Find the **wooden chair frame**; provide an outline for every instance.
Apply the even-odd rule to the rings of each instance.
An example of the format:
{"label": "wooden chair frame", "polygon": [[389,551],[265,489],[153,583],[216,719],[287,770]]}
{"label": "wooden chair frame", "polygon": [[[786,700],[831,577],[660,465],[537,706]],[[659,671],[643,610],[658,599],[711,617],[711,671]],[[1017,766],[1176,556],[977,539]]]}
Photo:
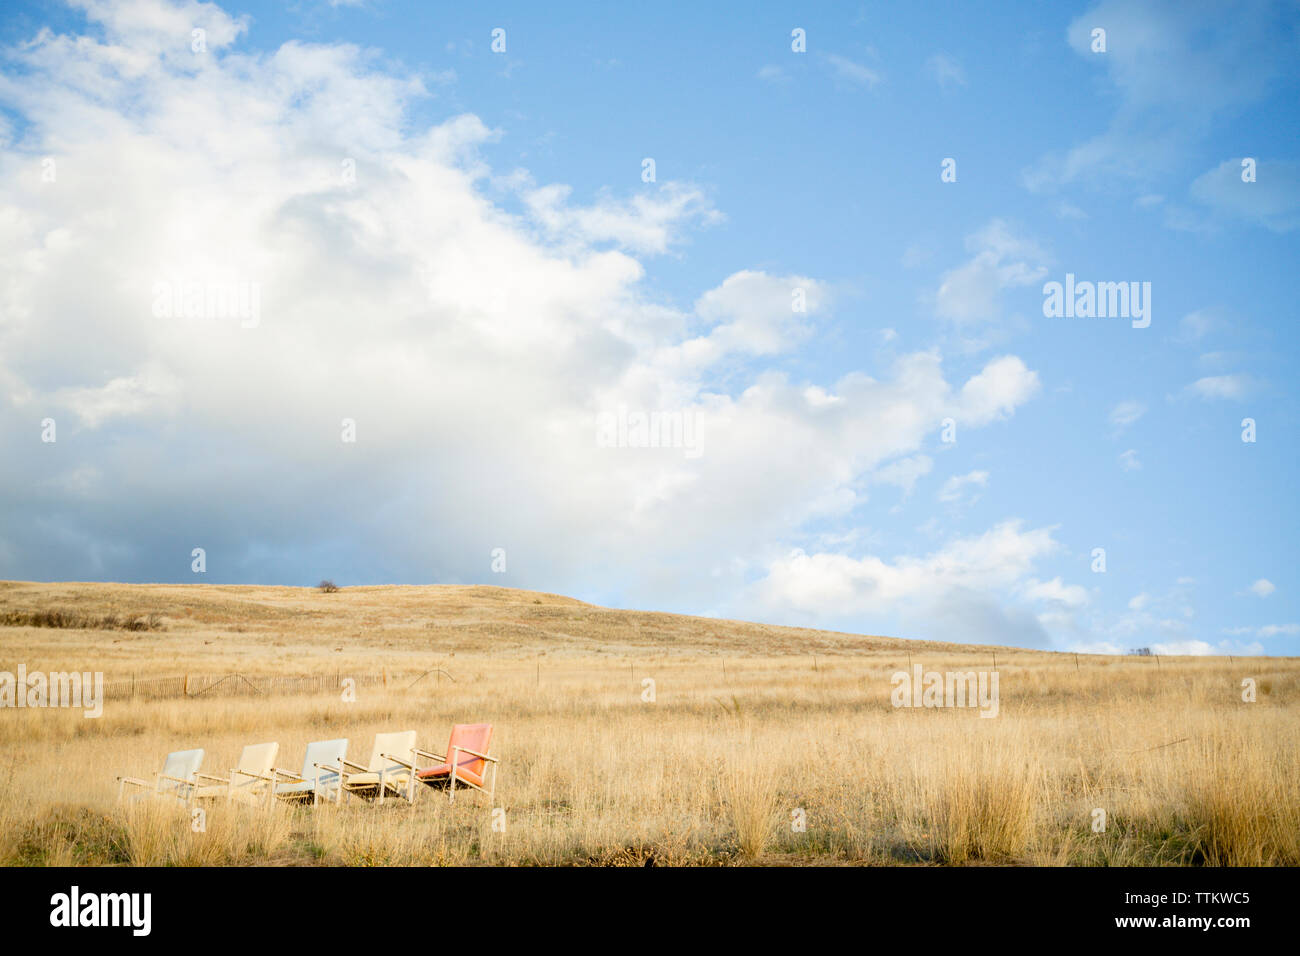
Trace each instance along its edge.
{"label": "wooden chair frame", "polygon": [[[283,796],[275,793],[276,786],[281,783],[304,783],[308,780],[297,771],[292,771],[281,768],[273,768],[270,777],[271,782],[270,789],[271,796],[268,800],[268,804],[273,803],[276,796],[285,801],[301,799],[300,798]],[[316,772],[311,793],[311,801],[313,806],[318,805],[320,801],[320,775],[323,765],[315,763]]]}
{"label": "wooden chair frame", "polygon": [[[328,792],[330,782],[339,784],[339,777],[327,782],[323,791],[322,786],[322,768],[327,765],[319,761],[312,760],[313,748],[328,748],[334,745],[343,745],[335,748],[339,759],[344,757],[349,742],[345,737],[331,740],[308,742],[304,759],[304,768],[302,772],[276,767],[271,770],[273,780],[271,787],[272,796],[269,802],[273,804],[277,798],[286,802],[301,803],[307,800],[307,791],[297,790],[279,794],[278,789],[281,784],[303,784],[311,781],[310,799],[313,806],[319,805],[321,798],[321,792]],[[324,760],[334,759],[327,755]]]}
{"label": "wooden chair frame", "polygon": [[[318,771],[325,770],[340,775],[335,802],[341,804],[345,793],[350,793],[375,786],[378,791],[375,803],[382,805],[387,791],[391,789],[394,796],[405,796],[409,802],[414,802],[409,781],[405,794],[396,787],[390,787],[386,780],[387,774],[400,772],[400,768],[385,767],[378,771],[374,771],[345,758],[339,761],[342,766],[316,764]],[[359,776],[363,774],[377,774],[378,780],[376,784],[367,784],[350,789],[347,782],[349,777]],[[413,765],[409,762],[383,752],[381,758],[395,762],[407,769],[408,776],[413,775],[409,768]]]}
{"label": "wooden chair frame", "polygon": [[[196,787],[195,781],[169,775],[159,772],[154,774],[155,781],[151,782],[140,778],[125,776],[118,777],[119,785],[118,801],[122,801],[125,785],[130,784],[143,788],[152,787],[152,795],[157,796],[174,796],[170,793],[166,793],[161,789],[164,779],[178,784],[176,797],[188,806],[192,806]],[[183,787],[186,792],[184,797],[180,796],[179,792]],[[203,776],[196,772],[195,776]]]}

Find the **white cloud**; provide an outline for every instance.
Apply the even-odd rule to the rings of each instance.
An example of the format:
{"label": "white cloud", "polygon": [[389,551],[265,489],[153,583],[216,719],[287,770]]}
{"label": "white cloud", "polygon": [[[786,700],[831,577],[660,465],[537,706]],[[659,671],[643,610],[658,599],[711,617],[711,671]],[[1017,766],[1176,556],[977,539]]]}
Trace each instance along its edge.
{"label": "white cloud", "polygon": [[1154,653],[1164,656],[1230,656],[1249,656],[1260,655],[1265,649],[1257,642],[1246,644],[1238,642],[1223,641],[1214,646],[1205,641],[1196,639],[1152,643],[1151,648]]}
{"label": "white cloud", "polygon": [[876,484],[895,485],[902,489],[905,495],[911,495],[917,480],[931,472],[934,462],[928,455],[920,454],[902,458],[876,469],[871,475],[871,481]]}
{"label": "white cloud", "polygon": [[1208,334],[1221,328],[1224,322],[1216,310],[1202,309],[1191,312],[1179,321],[1179,341],[1186,343],[1195,343]]}
{"label": "white cloud", "polygon": [[[802,276],[777,277],[756,271],[742,271],[729,276],[720,286],[705,293],[695,304],[695,313],[707,322],[717,324],[708,337],[710,349],[722,353],[736,351],[758,355],[773,354],[785,351],[812,332],[806,317],[822,310],[830,299],[824,283]],[[796,301],[802,310],[796,312]]]}
{"label": "white cloud", "polygon": [[966,240],[967,249],[975,255],[967,262],[945,273],[942,277],[935,301],[936,312],[941,317],[962,325],[989,321],[997,318],[1000,295],[1005,289],[1036,284],[1046,275],[1045,254],[1035,242],[1013,235],[1009,225],[1001,220],[994,220]]}
{"label": "white cloud", "polygon": [[167,400],[178,392],[179,384],[171,374],[162,368],[145,366],[135,375],[114,378],[100,387],[84,387],[63,389],[56,393],[57,401],[71,408],[85,426],[93,429],[114,418],[127,418],[141,413]]}
{"label": "white cloud", "polygon": [[976,470],[960,476],[953,476],[945,481],[938,494],[938,500],[945,503],[958,503],[969,504],[977,500],[979,496],[975,489],[981,489],[987,486],[989,475],[987,471]]}
{"label": "white cloud", "polygon": [[1285,635],[1290,636],[1300,634],[1300,624],[1287,624],[1285,625],[1246,626],[1238,626],[1222,629],[1223,634],[1235,637],[1255,636],[1261,638],[1268,638]]}
{"label": "white cloud", "polygon": [[946,89],[957,86],[966,86],[966,80],[965,71],[958,60],[948,54],[940,52],[929,57],[926,62],[926,69],[939,85]]}
{"label": "white cloud", "polygon": [[1238,400],[1244,398],[1251,382],[1247,376],[1238,374],[1202,377],[1186,387],[1189,394],[1204,400],[1213,400],[1217,399]]}
{"label": "white cloud", "polygon": [[1255,182],[1243,182],[1242,157],[1229,159],[1198,177],[1190,186],[1192,196],[1222,216],[1265,227],[1278,232],[1288,231],[1300,226],[1300,162],[1256,159]]}
{"label": "white cloud", "polygon": [[869,89],[873,89],[881,80],[881,76],[876,70],[834,53],[822,54],[823,59],[830,64],[837,76],[856,85],[864,86]]}
{"label": "white cloud", "polygon": [[[158,55],[164,58],[193,59],[190,47],[191,31],[196,28],[204,29],[206,46],[209,51],[227,48],[249,27],[249,16],[232,17],[213,3],[182,0],[171,3],[146,2],[114,2],[110,0],[73,0],[72,5],[82,8],[89,20],[101,24],[110,38],[120,42],[133,53]],[[111,56],[127,54],[124,49],[105,51]]]}
{"label": "white cloud", "polygon": [[1262,578],[1257,580],[1250,586],[1250,590],[1256,595],[1262,598],[1267,597],[1274,593],[1276,589],[1275,585],[1267,579]]}
{"label": "white cloud", "polygon": [[[1109,121],[1105,127],[1065,150],[1048,153],[1024,172],[1025,185],[1032,189],[1051,189],[1080,180],[1110,185],[1127,179],[1139,188],[1179,167],[1192,148],[1206,137],[1216,121],[1264,98],[1288,76],[1294,56],[1294,31],[1278,27],[1291,16],[1285,0],[1255,0],[1236,17],[1225,17],[1212,5],[1166,3],[1159,0],[1103,0],[1079,15],[1068,27],[1066,41],[1087,66],[1106,78],[1101,94],[1107,98]],[[1092,51],[1092,30],[1100,25],[1106,29],[1107,50],[1103,55]]]}
{"label": "white cloud", "polygon": [[984,369],[966,382],[961,389],[959,406],[960,414],[959,421],[975,425],[982,425],[1005,417],[1036,394],[1041,387],[1037,373],[1027,369],[1022,360],[1015,356],[1002,356],[989,362]]}
{"label": "white cloud", "polygon": [[1119,461],[1121,469],[1126,472],[1132,471],[1141,470],[1142,466],[1141,462],[1135,449],[1128,449],[1119,455]]}
{"label": "white cloud", "polygon": [[1116,404],[1112,409],[1109,417],[1110,423],[1119,429],[1123,429],[1139,420],[1146,413],[1147,408],[1143,403],[1133,400],[1128,400]]}
{"label": "white cloud", "polygon": [[1168,643],[1189,639],[1190,622],[1196,617],[1192,601],[1195,582],[1189,578],[1181,578],[1164,593],[1154,594],[1143,592],[1130,599],[1127,605],[1128,609],[1111,623],[1099,626],[1096,639],[1127,650],[1135,646],[1154,646],[1157,641]]}
{"label": "white cloud", "polygon": [[[1080,596],[1071,588],[1027,578],[1037,563],[1058,548],[1050,527],[1025,530],[1021,521],[1005,521],[977,537],[956,539],[941,549],[923,557],[900,556],[891,561],[872,555],[856,558],[841,554],[795,552],[771,562],[763,579],[755,586],[763,604],[772,609],[797,611],[809,617],[868,615],[905,611],[924,628],[948,628],[949,639],[974,640],[994,637],[1007,625],[1042,644],[1049,639],[1033,616],[1014,609],[1013,592],[1026,591],[1033,599],[1062,598],[1067,604]],[[1004,642],[1014,632],[1005,628],[1000,633]]]}
{"label": "white cloud", "polygon": [[1088,604],[1088,595],[1086,589],[1078,585],[1065,585],[1059,575],[1048,581],[1040,581],[1035,578],[1029,580],[1023,590],[1024,596],[1031,600],[1058,604],[1071,609],[1076,609]]}
{"label": "white cloud", "polygon": [[1289,624],[1285,625],[1267,625],[1259,628],[1257,632],[1260,637],[1271,637],[1281,635],[1295,635],[1300,634],[1300,625],[1296,624]]}
{"label": "white cloud", "polygon": [[606,196],[593,205],[578,207],[568,204],[571,187],[561,184],[553,184],[529,191],[523,196],[531,214],[546,228],[553,238],[575,243],[577,249],[594,242],[610,241],[632,251],[644,253],[664,253],[681,234],[683,226],[693,221],[709,224],[720,221],[721,216],[711,205],[702,191],[686,184],[666,181],[657,191],[622,200]]}

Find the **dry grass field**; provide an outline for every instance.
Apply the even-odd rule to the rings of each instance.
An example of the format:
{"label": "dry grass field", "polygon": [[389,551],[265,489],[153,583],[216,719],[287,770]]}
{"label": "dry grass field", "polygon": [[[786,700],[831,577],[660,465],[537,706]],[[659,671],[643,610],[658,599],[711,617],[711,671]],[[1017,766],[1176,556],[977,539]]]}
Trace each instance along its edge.
{"label": "dry grass field", "polygon": [[[0,709],[0,861],[5,864],[352,865],[412,864],[637,865],[833,864],[1298,865],[1300,855],[1300,659],[1089,657],[864,636],[601,608],[554,595],[485,587],[357,587],[330,594],[303,588],[0,583],[0,671],[104,671],[106,681],[239,673],[253,681],[283,675],[379,676],[346,704],[338,691],[109,699],[96,720],[62,709]],[[246,743],[280,742],[279,766],[298,767],[308,741],[347,736],[353,760],[365,759],[375,732],[415,729],[422,748],[441,751],[454,721],[494,723],[493,752],[503,760],[496,796],[422,793],[415,802],[262,809],[220,803],[209,809],[205,832],[193,833],[188,812],[156,800],[117,805],[117,775],[152,775],[168,751],[204,747],[206,772],[226,771]],[[995,654],[1000,693],[998,715],[985,720],[976,709],[892,707],[890,675],[915,663],[936,671],[992,670]],[[1256,681],[1256,702],[1242,701],[1242,679]],[[1095,810],[1106,812],[1105,830],[1094,832]]]}

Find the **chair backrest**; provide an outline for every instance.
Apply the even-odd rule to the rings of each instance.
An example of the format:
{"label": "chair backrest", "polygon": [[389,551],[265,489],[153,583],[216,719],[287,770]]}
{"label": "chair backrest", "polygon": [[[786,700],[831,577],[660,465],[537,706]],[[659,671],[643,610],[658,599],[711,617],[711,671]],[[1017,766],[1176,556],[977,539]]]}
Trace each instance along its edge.
{"label": "chair backrest", "polygon": [[398,769],[399,765],[382,757],[386,753],[414,763],[413,751],[416,745],[416,731],[403,731],[376,735],[368,770],[375,773],[388,769]]}
{"label": "chair backrest", "polygon": [[279,744],[273,742],[261,744],[244,746],[236,770],[263,776],[268,775],[274,766]]}
{"label": "chair backrest", "polygon": [[[452,748],[457,746],[464,747],[485,754],[490,753],[489,748],[492,732],[492,724],[453,725],[447,752],[448,763],[452,760]],[[483,759],[462,754],[458,758],[458,767],[482,777],[486,763]]]}
{"label": "chair backrest", "polygon": [[305,780],[314,780],[317,772],[316,764],[338,767],[346,756],[348,742],[347,738],[308,743],[301,777]]}
{"label": "chair backrest", "polygon": [[[192,782],[202,763],[205,751],[200,748],[191,750],[169,753],[165,761],[162,773],[167,777],[178,778]],[[162,780],[160,789],[166,792],[180,789],[180,785],[173,780]]]}

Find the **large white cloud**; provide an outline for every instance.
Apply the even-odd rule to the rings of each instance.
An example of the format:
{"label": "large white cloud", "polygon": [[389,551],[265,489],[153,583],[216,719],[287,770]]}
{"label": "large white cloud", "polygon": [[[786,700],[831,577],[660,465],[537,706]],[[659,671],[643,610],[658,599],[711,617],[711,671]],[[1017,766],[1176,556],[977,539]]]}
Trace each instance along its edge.
{"label": "large white cloud", "polygon": [[[186,580],[193,546],[207,548],[209,580],[489,580],[682,609],[747,609],[745,583],[765,572],[786,594],[845,594],[846,558],[825,555],[826,582],[771,564],[818,519],[851,515],[874,480],[910,486],[931,467],[921,450],[948,416],[971,428],[1007,418],[1037,392],[1039,377],[1016,356],[998,356],[959,385],[947,381],[937,352],[908,353],[877,374],[859,370],[829,382],[799,381],[762,362],[795,350],[831,307],[829,285],[812,277],[749,270],[723,277],[682,308],[647,287],[647,262],[718,216],[699,186],[671,182],[577,206],[564,184],[535,184],[526,171],[495,176],[483,153],[498,133],[475,115],[450,116],[431,128],[408,128],[411,104],[435,90],[438,78],[388,70],[362,49],[291,42],[266,55],[237,52],[245,25],[210,5],[133,2],[85,4],[101,32],[86,38],[44,33],[9,54],[23,67],[0,80],[0,100],[23,119],[9,127],[0,170],[0,448],[9,463],[0,482],[8,513],[0,532],[0,576]],[[923,566],[866,567],[904,598],[930,573],[947,581],[956,607],[985,585],[1010,589],[1051,536],[1006,525],[977,540],[999,551],[993,563],[958,541]],[[646,448],[599,441],[597,422],[663,412],[689,427],[690,447]],[[508,575],[489,574],[492,548],[506,548]],[[42,419],[57,420],[57,442],[40,442]],[[193,26],[206,29],[206,53],[191,52]],[[214,307],[211,318],[189,315],[190,301]],[[341,441],[344,419],[355,421],[356,443]]]}
{"label": "large white cloud", "polygon": [[914,635],[937,639],[1048,646],[1052,639],[1042,622],[1023,606],[1023,601],[1077,608],[1088,600],[1081,587],[1064,585],[1059,578],[1044,583],[1030,576],[1041,562],[1060,548],[1050,527],[1026,529],[1021,521],[1009,520],[980,535],[955,538],[936,551],[922,556],[903,554],[891,560],[873,554],[857,558],[841,553],[807,553],[798,549],[771,562],[764,576],[753,586],[761,602],[778,613],[795,610],[818,620],[841,621],[857,616],[867,620],[887,613],[918,629]]}

